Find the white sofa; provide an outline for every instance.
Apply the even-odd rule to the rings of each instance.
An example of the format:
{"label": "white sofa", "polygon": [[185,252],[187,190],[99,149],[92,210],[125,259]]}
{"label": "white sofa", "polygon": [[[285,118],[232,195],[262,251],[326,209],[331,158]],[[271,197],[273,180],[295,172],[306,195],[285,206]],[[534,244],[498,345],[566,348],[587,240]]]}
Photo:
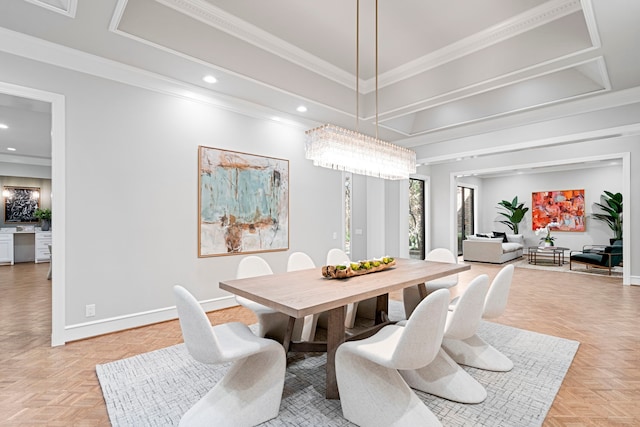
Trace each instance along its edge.
{"label": "white sofa", "polygon": [[[463,241],[463,257],[464,261],[472,261],[503,264],[502,263],[521,257],[523,255],[524,241],[524,236],[520,234],[516,235],[512,234],[506,234],[508,242],[503,242],[503,237],[489,237],[467,236],[467,239]],[[485,235],[491,236],[492,232]]]}

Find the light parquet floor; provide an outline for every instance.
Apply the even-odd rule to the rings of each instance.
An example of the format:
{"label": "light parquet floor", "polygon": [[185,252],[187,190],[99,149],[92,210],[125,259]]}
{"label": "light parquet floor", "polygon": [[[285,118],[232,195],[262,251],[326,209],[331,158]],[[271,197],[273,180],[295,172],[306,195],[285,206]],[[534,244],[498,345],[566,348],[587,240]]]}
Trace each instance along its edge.
{"label": "light parquet floor", "polygon": [[[614,426],[640,426],[640,286],[624,287],[620,280],[597,276],[529,270],[517,268],[506,313],[498,321],[503,324],[580,341],[581,345],[562,386],[544,423],[546,427]],[[49,264],[19,264],[0,268],[0,426],[109,426],[109,420],[95,371],[95,365],[131,356],[183,342],[177,320],[70,343],[62,347],[50,348],[50,281],[45,279]],[[255,316],[248,310],[238,307],[210,313],[211,323],[218,324],[230,321],[256,322]],[[471,270],[461,275],[460,283],[468,283],[476,274],[487,273],[493,279],[500,266],[474,263]]]}

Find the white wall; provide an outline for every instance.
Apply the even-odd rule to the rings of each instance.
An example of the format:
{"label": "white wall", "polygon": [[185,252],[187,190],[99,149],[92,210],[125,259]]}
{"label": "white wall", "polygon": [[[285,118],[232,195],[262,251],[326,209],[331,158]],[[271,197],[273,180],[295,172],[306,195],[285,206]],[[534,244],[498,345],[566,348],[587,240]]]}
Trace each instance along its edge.
{"label": "white wall", "polygon": [[584,169],[559,172],[518,175],[500,178],[491,178],[483,179],[483,194],[479,207],[483,213],[479,232],[504,231],[511,231],[506,225],[495,222],[504,218],[498,214],[497,203],[502,200],[511,200],[517,195],[520,202],[524,202],[529,209],[520,225],[520,233],[524,234],[526,246],[534,246],[538,244],[540,239],[532,229],[531,211],[532,207],[532,192],[578,189],[585,189],[586,232],[566,232],[556,231],[552,232],[557,246],[568,247],[573,250],[581,250],[583,245],[600,244],[608,244],[609,240],[614,235],[605,223],[589,218],[594,211],[593,204],[600,201],[600,196],[606,190],[616,193],[622,191],[622,165]]}
{"label": "white wall", "polygon": [[[13,84],[63,94],[66,101],[66,253],[56,253],[56,260],[66,264],[65,302],[66,306],[65,324],[75,338],[145,323],[150,312],[166,318],[171,313],[165,309],[174,305],[171,287],[178,282],[185,285],[199,298],[224,306],[234,302],[227,293],[218,289],[219,280],[233,278],[241,256],[197,258],[197,146],[202,145],[286,159],[290,161],[290,251],[263,253],[275,272],[284,271],[289,252],[306,250],[318,265],[323,265],[327,249],[336,245],[331,233],[341,230],[341,172],[314,167],[304,157],[304,129],[246,116],[204,103],[123,84],[0,53],[1,80]],[[88,319],[85,315],[86,304],[96,304],[96,316]]]}

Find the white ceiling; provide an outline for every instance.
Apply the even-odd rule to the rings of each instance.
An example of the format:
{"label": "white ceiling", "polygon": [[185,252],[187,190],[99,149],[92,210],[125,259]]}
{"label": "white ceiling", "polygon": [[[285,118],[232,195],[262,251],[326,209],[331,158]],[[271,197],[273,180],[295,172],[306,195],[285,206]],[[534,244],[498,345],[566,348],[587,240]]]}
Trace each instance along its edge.
{"label": "white ceiling", "polygon": [[[573,100],[640,86],[640,59],[638,55],[640,2],[633,0],[510,0],[386,1],[379,3],[378,117],[380,137],[408,146],[435,140],[440,132]],[[169,79],[254,103],[277,113],[312,123],[330,122],[353,129],[356,121],[356,1],[338,0],[309,1],[291,0],[248,1],[216,0],[107,0],[78,2],[74,0],[16,0],[0,4],[0,27],[33,36],[160,75]],[[360,0],[359,130],[374,134],[376,110],[375,23],[375,0]],[[24,155],[44,156],[41,143],[24,133]],[[219,81],[212,86],[202,81],[204,74],[214,74]],[[10,142],[0,133],[0,150]],[[0,124],[6,111],[4,101],[0,106]],[[295,112],[299,104],[308,107],[307,113]]]}

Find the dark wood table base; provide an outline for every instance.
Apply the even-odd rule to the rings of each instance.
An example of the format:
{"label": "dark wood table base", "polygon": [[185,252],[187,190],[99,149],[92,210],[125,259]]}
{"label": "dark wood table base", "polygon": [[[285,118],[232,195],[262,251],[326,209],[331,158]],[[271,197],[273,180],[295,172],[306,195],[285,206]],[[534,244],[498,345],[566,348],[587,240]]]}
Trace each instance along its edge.
{"label": "dark wood table base", "polygon": [[[359,340],[367,338],[374,335],[385,326],[392,324],[388,317],[388,308],[389,298],[388,294],[377,296],[376,303],[376,312],[374,325],[347,337],[345,327],[345,307],[339,307],[328,311],[327,341],[314,341],[310,342],[298,341],[291,341],[294,324],[296,319],[290,316],[290,319],[283,344],[285,351],[298,352],[327,352],[326,381],[326,397],[329,399],[339,399],[339,394],[336,377],[335,364],[335,354],[339,346],[346,341]],[[420,297],[425,298],[427,294],[425,283],[418,285]]]}

